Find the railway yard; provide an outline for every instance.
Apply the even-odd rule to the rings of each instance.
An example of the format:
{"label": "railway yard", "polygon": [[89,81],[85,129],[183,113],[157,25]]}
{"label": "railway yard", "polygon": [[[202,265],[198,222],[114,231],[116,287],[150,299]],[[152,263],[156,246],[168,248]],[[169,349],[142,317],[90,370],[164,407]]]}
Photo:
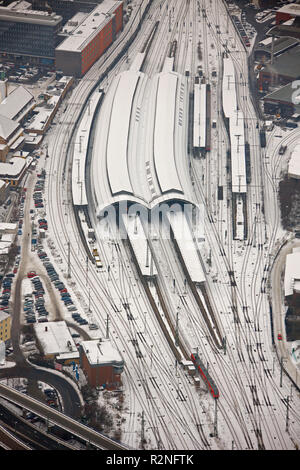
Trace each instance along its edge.
{"label": "railway yard", "polygon": [[[285,165],[279,152],[282,145],[291,146],[300,136],[298,129],[265,131],[262,120],[257,116],[249,84],[248,56],[255,38],[245,39],[238,33],[237,20],[224,0],[136,0],[132,5],[131,20],[110,48],[77,83],[46,134],[36,173],[44,172],[43,182],[39,189],[45,207],[38,209],[42,226],[47,225],[46,238],[40,241],[39,252],[30,251],[30,232],[33,186],[38,179],[33,171],[25,202],[25,219],[21,238],[22,254],[18,277],[28,287],[27,272],[33,271],[32,277],[39,275],[47,294],[46,305],[51,320],[63,320],[76,325],[68,299],[62,303],[55,289],[62,280],[83,320],[78,326],[84,333],[78,341],[108,337],[125,363],[121,378],[122,408],[118,415],[120,448],[154,450],[296,450],[300,443],[300,398],[297,372],[299,367],[292,359],[290,342],[286,338],[283,312],[285,307],[281,296],[283,261],[279,253],[282,247],[298,246],[291,233],[283,229],[280,216],[279,183]],[[14,325],[27,322],[23,314]]]}

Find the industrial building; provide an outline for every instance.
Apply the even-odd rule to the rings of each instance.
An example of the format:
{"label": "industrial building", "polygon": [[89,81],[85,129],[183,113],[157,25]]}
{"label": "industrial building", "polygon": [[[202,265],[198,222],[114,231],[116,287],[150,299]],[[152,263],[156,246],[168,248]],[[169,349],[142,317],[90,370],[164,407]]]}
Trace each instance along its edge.
{"label": "industrial building", "polygon": [[111,390],[115,389],[121,386],[121,374],[124,369],[124,361],[120,354],[112,345],[110,339],[98,339],[96,340],[82,341],[79,347],[80,357],[80,365],[86,376],[89,384],[93,387],[102,386]]}
{"label": "industrial building", "polygon": [[293,178],[299,180],[300,178],[300,161],[299,157],[300,153],[300,144],[297,144],[294,148],[291,154],[288,166],[288,174],[289,178]]}
{"label": "industrial building", "polygon": [[300,3],[289,3],[277,10],[276,15],[276,25],[271,28],[267,33],[267,35],[272,36],[284,36],[296,38],[300,39]]}
{"label": "industrial building", "polygon": [[44,64],[54,63],[55,49],[60,40],[58,34],[62,26],[62,17],[54,13],[43,11],[33,10],[31,4],[27,2],[15,2],[6,7],[0,7],[0,56],[13,59],[17,58],[35,59],[35,63],[46,63]]}
{"label": "industrial building", "polygon": [[286,262],[284,280],[284,294],[286,303],[289,307],[293,309],[293,314],[300,315],[300,253],[299,248],[294,248],[292,253],[288,254],[286,258]]}
{"label": "industrial building", "polygon": [[291,49],[299,44],[299,40],[294,38],[285,37],[273,38],[269,37],[261,41],[260,41],[254,51],[254,57],[256,61],[260,61],[261,63],[265,63],[271,61],[273,55],[273,58]]}
{"label": "industrial building", "polygon": [[45,359],[50,360],[55,360],[66,365],[74,362],[78,362],[79,354],[73,338],[68,327],[67,326],[65,321],[60,321],[54,322],[47,322],[47,326],[43,323],[37,323],[34,325],[34,329],[37,339],[37,343]]}
{"label": "industrial building", "polygon": [[295,86],[292,82],[287,85],[276,90],[264,96],[263,101],[265,114],[275,115],[279,115],[282,117],[291,117],[296,114],[300,114],[300,86],[295,87]]}
{"label": "industrial building", "polygon": [[300,63],[299,59],[300,55],[300,44],[299,46],[294,47],[286,52],[274,58],[273,63],[268,63],[260,70],[258,80],[258,86],[260,91],[268,91],[270,87],[277,87],[281,85],[285,85],[300,77]]}
{"label": "industrial building", "polygon": [[[57,69],[63,71],[64,74],[79,77],[83,76],[87,71],[95,62],[107,49],[115,39],[116,35],[123,27],[123,1],[105,0],[87,15],[83,15],[82,20],[67,36],[55,50],[56,66]],[[74,24],[78,23],[77,19]]]}

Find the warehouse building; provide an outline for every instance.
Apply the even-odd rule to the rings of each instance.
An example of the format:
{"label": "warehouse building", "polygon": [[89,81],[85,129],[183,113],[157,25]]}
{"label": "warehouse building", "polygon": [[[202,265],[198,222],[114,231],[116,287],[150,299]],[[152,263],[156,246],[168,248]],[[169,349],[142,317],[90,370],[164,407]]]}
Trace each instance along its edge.
{"label": "warehouse building", "polygon": [[292,253],[288,254],[286,258],[285,272],[284,281],[284,292],[286,304],[293,309],[293,315],[300,315],[300,253],[299,248],[294,248]]}
{"label": "warehouse building", "polygon": [[52,322],[47,322],[47,326],[43,323],[37,323],[34,325],[34,329],[37,339],[37,344],[43,355],[46,360],[55,360],[63,364],[67,365],[73,362],[78,362],[79,354],[69,329],[65,321],[54,321]]}
{"label": "warehouse building", "polygon": [[263,100],[264,106],[264,110],[265,114],[275,115],[279,115],[284,118],[287,117],[292,117],[297,114],[300,114],[300,83],[295,85],[292,82],[287,85],[264,96]]}
{"label": "warehouse building", "polygon": [[124,361],[120,354],[112,345],[110,339],[98,339],[96,340],[82,341],[79,347],[80,357],[80,365],[84,372],[90,385],[93,387],[102,386],[111,390],[115,389],[121,386],[121,374],[124,369]]}
{"label": "warehouse building", "polygon": [[50,62],[54,63],[55,49],[59,42],[58,32],[60,31],[62,24],[62,17],[54,13],[43,11],[33,10],[31,5],[23,1],[21,6],[19,2],[15,2],[7,7],[0,7],[0,54],[2,57],[15,59],[16,57],[30,59],[37,63]]}
{"label": "warehouse building", "polygon": [[57,69],[63,71],[64,74],[79,77],[83,76],[95,62],[107,49],[115,39],[116,35],[123,27],[123,1],[105,0],[87,15],[84,15],[82,21],[78,25],[55,50],[56,64]]}
{"label": "warehouse building", "polygon": [[280,55],[274,59],[273,63],[269,63],[260,70],[258,80],[259,91],[268,91],[270,87],[277,87],[281,85],[285,85],[300,77],[300,45],[295,47]]}

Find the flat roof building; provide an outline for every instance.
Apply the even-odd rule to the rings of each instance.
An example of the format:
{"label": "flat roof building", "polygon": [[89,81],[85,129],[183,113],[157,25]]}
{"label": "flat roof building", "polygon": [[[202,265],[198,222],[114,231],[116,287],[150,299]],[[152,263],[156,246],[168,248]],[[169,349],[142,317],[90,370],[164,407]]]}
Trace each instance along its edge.
{"label": "flat roof building", "polygon": [[264,110],[265,114],[280,114],[281,117],[289,117],[300,113],[300,90],[299,85],[297,88],[292,82],[264,96],[263,100],[264,106]]}
{"label": "flat roof building", "polygon": [[124,361],[121,355],[112,345],[111,340],[101,338],[96,340],[82,341],[79,347],[80,357],[80,365],[87,377],[89,384],[94,387],[101,386],[110,389],[114,389],[121,386],[121,374],[124,369]]}
{"label": "flat roof building", "polygon": [[55,359],[65,363],[67,362],[77,361],[79,357],[79,354],[73,338],[65,321],[59,321],[55,322],[47,322],[47,324],[43,323],[37,323],[33,326],[40,346],[42,350],[43,354],[46,359]]}
{"label": "flat roof building", "polygon": [[82,17],[81,22],[78,15],[76,15],[76,21],[79,25],[72,31],[68,35],[55,50],[56,64],[56,68],[63,71],[65,74],[79,77],[83,76],[94,63],[112,43],[115,39],[117,33],[122,29],[123,23],[123,1],[105,0],[95,8],[92,12]]}
{"label": "flat roof building", "polygon": [[62,24],[62,17],[54,13],[43,11],[32,10],[31,8],[24,9],[16,4],[13,8],[5,7],[0,7],[0,54],[6,56],[21,56],[52,59],[55,57],[55,47],[58,45],[59,39],[57,35],[61,28]]}
{"label": "flat roof building", "polygon": [[269,63],[260,71],[258,81],[259,89],[262,91],[268,91],[269,87],[274,87],[282,85],[285,85],[290,82],[299,78],[300,76],[300,44],[299,46],[294,47],[286,52],[278,56],[274,59],[273,63]]}

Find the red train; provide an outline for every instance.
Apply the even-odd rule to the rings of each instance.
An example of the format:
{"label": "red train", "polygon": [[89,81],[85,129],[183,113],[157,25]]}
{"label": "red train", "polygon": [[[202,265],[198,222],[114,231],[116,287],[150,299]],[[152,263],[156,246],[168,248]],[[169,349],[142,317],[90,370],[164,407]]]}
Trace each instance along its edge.
{"label": "red train", "polygon": [[197,353],[191,353],[191,359],[197,368],[202,378],[206,384],[208,388],[208,389],[214,398],[217,399],[219,396],[219,391],[215,383],[208,372],[202,361]]}

